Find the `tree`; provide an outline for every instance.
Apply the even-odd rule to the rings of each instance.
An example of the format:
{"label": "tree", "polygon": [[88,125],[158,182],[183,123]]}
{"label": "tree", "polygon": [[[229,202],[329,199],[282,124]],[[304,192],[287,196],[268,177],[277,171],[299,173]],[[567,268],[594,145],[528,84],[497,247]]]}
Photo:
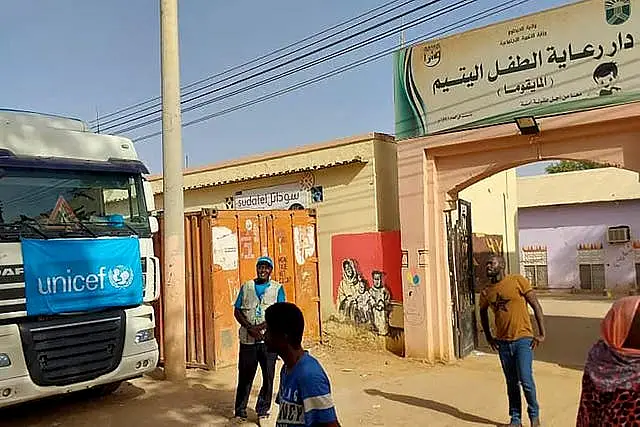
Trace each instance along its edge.
{"label": "tree", "polygon": [[552,163],[545,168],[545,172],[548,174],[560,173],[574,171],[593,169],[605,167],[604,165],[595,162],[589,161],[583,161],[563,160],[561,161]]}

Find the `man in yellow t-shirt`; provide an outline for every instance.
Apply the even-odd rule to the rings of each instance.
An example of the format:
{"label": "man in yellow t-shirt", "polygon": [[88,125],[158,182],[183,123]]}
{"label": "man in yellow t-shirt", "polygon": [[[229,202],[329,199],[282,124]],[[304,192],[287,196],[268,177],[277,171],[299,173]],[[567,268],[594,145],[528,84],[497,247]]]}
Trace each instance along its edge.
{"label": "man in yellow t-shirt", "polygon": [[[506,380],[511,421],[510,426],[518,427],[522,426],[522,407],[520,387],[521,385],[528,405],[528,413],[532,427],[540,427],[540,417],[532,368],[533,362],[533,350],[544,341],[545,329],[542,309],[531,285],[527,279],[519,275],[504,275],[505,261],[501,256],[493,256],[487,261],[486,272],[491,284],[480,293],[480,313],[482,326],[487,340],[492,349],[498,352]],[[539,334],[534,334],[528,308],[529,304],[532,308],[537,322]],[[491,333],[488,312],[490,307],[494,315],[495,325],[495,338]]]}

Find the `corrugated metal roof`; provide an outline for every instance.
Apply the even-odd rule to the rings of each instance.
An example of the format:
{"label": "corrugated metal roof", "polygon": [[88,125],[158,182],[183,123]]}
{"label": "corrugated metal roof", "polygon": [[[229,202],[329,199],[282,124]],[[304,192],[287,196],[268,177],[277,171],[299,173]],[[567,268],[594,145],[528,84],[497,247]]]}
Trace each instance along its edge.
{"label": "corrugated metal roof", "polygon": [[[249,164],[259,163],[276,159],[334,149],[355,144],[366,142],[386,142],[395,144],[395,140],[393,136],[380,133],[369,133],[367,134],[335,140],[327,142],[305,145],[286,150],[278,151],[250,156],[246,157],[188,169],[182,171],[185,177],[192,175],[198,175],[209,172],[226,169],[232,167],[237,167]],[[162,174],[155,174],[147,177],[150,182],[158,181],[162,181]]]}
{"label": "corrugated metal roof", "polygon": [[[307,172],[356,163],[369,163],[375,156],[375,144],[395,144],[394,137],[382,134],[372,133],[365,135],[342,139],[326,143],[303,146],[291,150],[264,154],[219,163],[189,170],[183,171],[183,189],[190,190],[211,187],[215,186]],[[146,178],[151,182],[154,194],[161,194],[163,190],[162,185],[162,175],[157,175]]]}
{"label": "corrugated metal roof", "polygon": [[[256,179],[267,178],[311,171],[358,163],[368,163],[358,156],[357,156],[352,159],[341,161],[337,161],[309,166],[284,170],[275,171],[270,173],[247,175],[232,179],[209,182],[204,182],[194,185],[184,186],[185,190],[197,189],[248,181]],[[161,193],[161,191],[156,193],[157,194]]]}

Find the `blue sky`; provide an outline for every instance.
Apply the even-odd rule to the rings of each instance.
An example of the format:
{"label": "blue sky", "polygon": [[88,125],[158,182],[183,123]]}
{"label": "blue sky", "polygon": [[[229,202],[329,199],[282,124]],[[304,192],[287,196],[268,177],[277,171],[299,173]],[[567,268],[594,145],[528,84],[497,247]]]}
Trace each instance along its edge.
{"label": "blue sky", "polygon": [[[22,0],[4,3],[0,21],[0,44],[3,54],[1,91],[3,107],[42,111],[93,120],[98,110],[103,115],[160,94],[159,1],[91,0]],[[391,57],[386,58],[293,93],[183,129],[183,143],[189,166],[193,166],[374,131],[393,134],[393,98]],[[189,0],[180,2],[181,81],[187,84],[259,56],[383,4],[385,0],[330,0],[318,1],[274,0],[267,2],[240,0],[229,1]],[[186,121],[236,105],[398,44],[399,35],[385,40],[283,80],[183,115]],[[407,31],[406,39],[412,39],[498,4],[496,0],[477,0],[470,5]],[[499,15],[471,24],[470,28],[572,2],[567,0],[532,0]],[[136,144],[141,157],[155,173],[161,171],[161,150],[160,137]],[[133,137],[160,130],[159,123],[126,135]],[[523,174],[540,173],[544,166],[532,165],[524,168]],[[444,0],[426,10],[431,12],[456,0]],[[427,1],[419,0],[408,7],[414,7]]]}

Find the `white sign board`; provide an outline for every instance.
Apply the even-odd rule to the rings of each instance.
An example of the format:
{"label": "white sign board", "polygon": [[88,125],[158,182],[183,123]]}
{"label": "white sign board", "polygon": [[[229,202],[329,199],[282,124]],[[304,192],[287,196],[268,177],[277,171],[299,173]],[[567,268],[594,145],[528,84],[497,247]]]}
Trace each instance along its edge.
{"label": "white sign board", "polygon": [[309,191],[302,190],[299,183],[271,187],[247,190],[235,195],[233,199],[233,209],[240,210],[287,210],[301,207],[306,208],[310,207]]}
{"label": "white sign board", "polygon": [[221,268],[221,270],[226,271],[236,270],[238,266],[239,253],[238,248],[238,239],[236,233],[227,227],[219,226],[216,226],[212,228],[213,262],[213,263]]}
{"label": "white sign board", "polygon": [[401,138],[420,136],[449,130],[511,122],[516,117],[549,115],[635,101],[640,99],[640,8],[640,0],[588,0],[445,38],[416,45],[396,52],[394,68],[395,74],[396,134]]}

